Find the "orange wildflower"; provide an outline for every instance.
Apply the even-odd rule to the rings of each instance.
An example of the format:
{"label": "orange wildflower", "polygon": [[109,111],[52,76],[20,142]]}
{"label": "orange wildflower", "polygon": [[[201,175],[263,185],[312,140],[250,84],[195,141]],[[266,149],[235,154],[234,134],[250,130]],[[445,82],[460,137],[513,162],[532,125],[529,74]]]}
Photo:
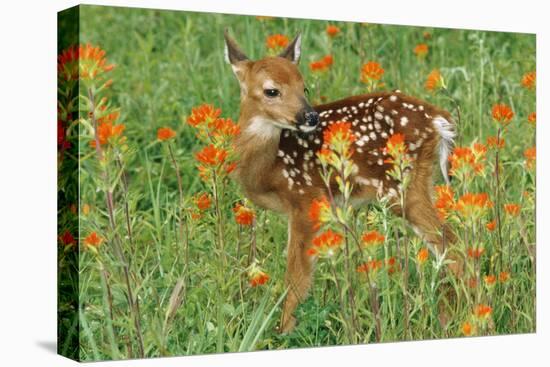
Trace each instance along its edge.
{"label": "orange wildflower", "polygon": [[509,203],[504,205],[504,209],[507,214],[514,217],[519,215],[520,211],[520,207],[518,204],[510,203]]}
{"label": "orange wildflower", "polygon": [[524,151],[524,156],[526,160],[526,164],[527,168],[533,168],[535,164],[536,158],[536,147],[531,147],[533,148],[529,148]]}
{"label": "orange wildflower", "polygon": [[375,230],[371,230],[373,231],[365,232],[361,237],[363,245],[367,247],[370,246],[374,246],[382,244],[385,240],[385,236]]}
{"label": "orange wildflower", "polygon": [[323,148],[316,153],[316,154],[322,164],[325,165],[330,164],[334,162],[335,154],[334,152],[329,149]]}
{"label": "orange wildflower", "polygon": [[485,214],[487,210],[493,206],[493,203],[489,199],[488,193],[472,194],[474,193],[467,193],[460,197],[456,204],[455,208],[464,218],[474,220],[479,218]]}
{"label": "orange wildflower", "polygon": [[499,275],[499,281],[502,283],[507,282],[510,277],[510,273],[505,271],[501,271]]}
{"label": "orange wildflower", "polygon": [[321,225],[330,221],[331,219],[331,211],[330,204],[325,196],[320,199],[313,199],[309,209],[309,216],[310,220],[314,223],[314,229],[319,229]]}
{"label": "orange wildflower", "polygon": [[357,267],[357,272],[364,273],[371,272],[375,272],[379,270],[382,266],[382,261],[380,260],[372,259],[362,264]]}
{"label": "orange wildflower", "polygon": [[207,193],[203,193],[195,197],[194,202],[198,209],[202,211],[207,209],[210,208],[212,202],[210,197]]}
{"label": "orange wildflower", "polygon": [[535,125],[536,123],[536,112],[533,112],[528,115],[528,121],[531,125]]}
{"label": "orange wildflower", "polygon": [[[100,145],[104,145],[113,140],[121,136],[125,128],[125,124],[121,124],[113,125],[113,121],[117,119],[115,118],[106,117],[104,121],[100,123],[97,129],[97,139]],[[96,147],[96,141],[95,139],[90,142],[91,147]],[[114,113],[109,115],[110,116],[116,114],[117,118],[119,113]],[[103,119],[98,119],[98,122],[102,120]]]}
{"label": "orange wildflower", "polygon": [[216,148],[215,146],[211,144],[203,148],[202,150],[195,154],[195,158],[201,163],[208,166],[215,166],[219,165],[223,163],[227,157],[227,151],[223,149]]}
{"label": "orange wildflower", "polygon": [[449,212],[454,209],[455,205],[454,193],[450,185],[446,185],[435,186],[436,194],[436,200],[434,205],[438,212],[438,216],[439,216],[441,220],[445,220],[449,216]]}
{"label": "orange wildflower", "polygon": [[421,266],[422,265],[423,265],[427,260],[429,256],[429,250],[426,248],[421,248],[417,254],[417,260]]}
{"label": "orange wildflower", "polygon": [[239,126],[233,122],[231,118],[217,118],[212,120],[207,124],[212,133],[213,137],[221,137],[219,136],[227,137],[236,136],[240,131]]}
{"label": "orange wildflower", "polygon": [[531,90],[536,88],[536,72],[532,71],[534,72],[529,72],[523,75],[522,79],[521,80],[521,85],[525,88]]}
{"label": "orange wildflower", "polygon": [[473,328],[470,322],[464,322],[462,326],[462,332],[465,336],[469,336],[472,334]]}
{"label": "orange wildflower", "polygon": [[68,246],[75,245],[76,243],[76,241],[72,234],[68,231],[66,231],[62,234],[64,235],[59,236],[59,240],[63,245]]}
{"label": "orange wildflower", "polygon": [[262,285],[264,285],[270,278],[268,274],[260,270],[257,270],[251,274],[249,282],[251,287],[256,287]]}
{"label": "orange wildflower", "polygon": [[102,238],[98,236],[96,232],[91,232],[84,240],[84,242],[87,246],[98,247],[103,241],[103,239]]}
{"label": "orange wildflower", "polygon": [[435,69],[431,71],[426,80],[425,85],[426,90],[433,92],[445,86],[444,80],[439,70]]}
{"label": "orange wildflower", "polygon": [[340,32],[340,28],[334,25],[327,25],[326,30],[326,32],[329,37],[333,37],[337,36]]}
{"label": "orange wildflower", "polygon": [[268,49],[275,50],[279,50],[284,48],[288,45],[289,41],[288,37],[284,35],[280,34],[276,34],[274,35],[268,36],[266,40],[266,46]]}
{"label": "orange wildflower", "polygon": [[248,226],[252,225],[254,221],[255,217],[255,213],[253,209],[246,207],[241,204],[236,204],[233,210],[235,217],[236,222],[241,225]]}
{"label": "orange wildflower", "polygon": [[333,255],[335,250],[340,246],[343,240],[343,236],[340,234],[329,229],[316,236],[313,240],[312,245],[308,251],[309,255],[329,256]]}
{"label": "orange wildflower", "polygon": [[386,262],[387,271],[390,275],[394,273],[396,270],[396,261],[395,257],[390,257]]}
{"label": "orange wildflower", "polygon": [[392,159],[387,159],[385,163],[393,163],[398,160],[404,157],[407,151],[405,144],[405,135],[398,133],[390,136],[386,143],[384,150]]}
{"label": "orange wildflower", "polygon": [[480,304],[476,306],[474,310],[474,314],[477,318],[481,319],[485,319],[489,317],[491,315],[492,311],[492,307],[489,306],[484,304]]}
{"label": "orange wildflower", "polygon": [[468,257],[474,259],[478,259],[482,256],[485,251],[486,250],[482,247],[469,247],[467,250]]}
{"label": "orange wildflower", "polygon": [[487,286],[489,286],[489,287],[494,285],[496,281],[496,276],[494,275],[488,275],[484,276],[484,281]]}
{"label": "orange wildflower", "polygon": [[378,62],[373,61],[369,61],[362,66],[361,73],[361,80],[365,83],[369,83],[373,81],[379,81],[382,77],[385,71]]}
{"label": "orange wildflower", "polygon": [[83,79],[93,79],[105,72],[109,72],[114,68],[114,64],[107,64],[107,60],[105,59],[106,52],[99,47],[87,44],[85,45],[72,46],[62,52],[58,57],[58,62],[57,66],[58,72],[58,77],[66,81],[75,80],[79,79],[79,77]]}
{"label": "orange wildflower", "polygon": [[504,126],[508,125],[513,117],[514,117],[514,114],[510,107],[505,104],[497,104],[493,106],[492,111],[492,116],[494,120],[495,121]]}
{"label": "orange wildflower", "polygon": [[489,136],[487,139],[487,145],[491,148],[496,148],[500,149],[504,148],[505,144],[505,140],[501,137],[497,138],[496,136]]}
{"label": "orange wildflower", "polygon": [[221,109],[215,107],[209,104],[203,104],[199,106],[192,108],[191,115],[187,119],[188,124],[194,127],[198,127],[200,125],[204,123],[208,124],[218,118],[221,113]]}
{"label": "orange wildflower", "polygon": [[468,147],[456,147],[448,159],[451,163],[451,167],[449,173],[450,175],[458,177],[462,180],[471,176],[472,172],[474,175],[483,173],[484,166],[483,161],[484,161],[487,149],[484,145],[478,143],[474,143],[472,148]]}
{"label": "orange wildflower", "polygon": [[346,155],[349,153],[349,149],[351,145],[356,139],[356,138],[352,131],[351,127],[351,123],[342,121],[331,124],[323,133],[324,144],[331,148],[336,152]]}
{"label": "orange wildflower", "polygon": [[413,50],[414,54],[420,59],[421,59],[425,58],[429,50],[429,48],[427,44],[423,43],[416,45]]}
{"label": "orange wildflower", "polygon": [[321,59],[310,63],[309,67],[312,72],[325,72],[329,70],[333,63],[333,56],[331,55],[326,55]]}
{"label": "orange wildflower", "polygon": [[493,232],[496,228],[496,220],[491,221],[486,224],[486,229],[491,232]]}
{"label": "orange wildflower", "polygon": [[162,127],[157,130],[157,139],[161,141],[164,141],[169,140],[175,137],[176,136],[176,132],[172,129],[168,127]]}

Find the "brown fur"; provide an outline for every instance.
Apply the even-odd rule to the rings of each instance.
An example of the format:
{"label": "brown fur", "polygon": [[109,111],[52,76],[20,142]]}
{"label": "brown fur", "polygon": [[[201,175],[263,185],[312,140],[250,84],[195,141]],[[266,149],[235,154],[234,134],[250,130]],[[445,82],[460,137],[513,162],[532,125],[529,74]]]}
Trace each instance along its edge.
{"label": "brown fur", "polygon": [[[397,190],[397,183],[386,174],[390,164],[383,163],[382,149],[385,145],[390,132],[404,134],[407,144],[417,144],[410,154],[417,154],[411,173],[411,180],[406,193],[405,216],[426,240],[442,250],[441,223],[432,204],[433,185],[432,180],[434,162],[436,158],[440,136],[432,123],[433,117],[440,116],[452,122],[449,113],[418,99],[396,92],[383,92],[350,97],[314,108],[321,115],[319,129],[305,136],[294,130],[294,118],[305,101],[302,78],[296,65],[287,59],[280,57],[270,57],[255,62],[244,60],[232,63],[241,87],[241,108],[239,122],[241,133],[236,140],[235,147],[240,158],[234,176],[241,185],[247,197],[258,206],[283,213],[288,217],[289,229],[286,281],[289,291],[285,301],[280,327],[283,332],[291,331],[295,323],[293,313],[298,304],[305,298],[311,283],[314,261],[306,253],[316,232],[307,215],[312,200],[327,194],[319,173],[319,163],[315,161],[315,152],[321,148],[324,129],[337,121],[350,121],[359,138],[375,134],[375,139],[370,139],[361,146],[355,145],[354,161],[358,168],[354,184],[353,198],[370,201]],[[263,96],[263,82],[271,79],[282,92],[281,100],[273,101]],[[289,129],[272,128],[268,121],[278,121]],[[448,228],[444,228],[447,241],[452,242],[454,236]],[[264,122],[252,129],[255,119],[260,119]],[[268,134],[257,130],[264,125]],[[382,114],[382,119],[374,118],[377,113]],[[399,122],[406,117],[407,123],[403,125]],[[396,213],[401,213],[401,208],[395,208]],[[456,271],[461,267],[457,262]],[[376,120],[378,128],[373,127]]]}

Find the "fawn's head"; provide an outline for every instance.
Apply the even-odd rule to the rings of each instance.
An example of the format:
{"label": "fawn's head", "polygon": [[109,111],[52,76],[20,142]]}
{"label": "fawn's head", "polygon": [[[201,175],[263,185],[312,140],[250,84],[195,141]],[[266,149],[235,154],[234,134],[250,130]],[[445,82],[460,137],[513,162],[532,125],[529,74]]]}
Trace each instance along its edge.
{"label": "fawn's head", "polygon": [[231,64],[233,70],[239,82],[241,90],[241,116],[246,116],[246,129],[259,136],[268,137],[279,133],[280,129],[288,129],[301,131],[307,133],[314,130],[319,122],[319,117],[306,98],[306,90],[302,76],[297,66],[300,57],[301,39],[300,34],[291,42],[285,50],[275,57],[266,57],[256,61],[250,60],[240,49],[234,40],[230,38],[226,30],[225,35],[225,51],[226,61]]}

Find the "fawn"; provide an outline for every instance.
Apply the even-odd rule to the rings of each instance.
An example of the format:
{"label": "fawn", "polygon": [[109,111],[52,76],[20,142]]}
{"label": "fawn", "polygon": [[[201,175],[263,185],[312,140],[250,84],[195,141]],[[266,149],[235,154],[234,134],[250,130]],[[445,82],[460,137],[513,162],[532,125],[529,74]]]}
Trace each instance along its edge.
{"label": "fawn", "polygon": [[[311,201],[326,194],[326,188],[320,176],[320,163],[316,158],[316,152],[323,146],[323,130],[337,121],[349,121],[356,136],[353,159],[359,169],[353,178],[354,189],[353,196],[358,201],[374,200],[396,189],[397,184],[385,174],[390,165],[385,163],[380,150],[393,133],[403,134],[410,154],[414,160],[409,183],[406,190],[405,217],[419,235],[441,252],[446,241],[453,243],[455,236],[439,219],[431,199],[433,190],[432,173],[437,155],[444,178],[448,183],[447,158],[453,146],[455,126],[449,113],[418,99],[405,95],[398,91],[374,93],[350,97],[323,105],[311,106],[306,97],[304,81],[297,66],[301,50],[300,34],[277,57],[266,57],[257,61],[250,61],[225,31],[225,55],[240,85],[240,113],[238,121],[241,131],[234,144],[239,158],[234,176],[250,200],[258,206],[285,214],[288,218],[288,238],[286,284],[289,289],[283,308],[279,331],[290,332],[295,326],[294,310],[305,297],[311,284],[314,261],[307,251],[316,232],[307,215]],[[449,266],[456,273],[460,273],[461,263],[459,256],[454,255],[456,261]],[[394,211],[401,214],[399,206],[393,205]]]}

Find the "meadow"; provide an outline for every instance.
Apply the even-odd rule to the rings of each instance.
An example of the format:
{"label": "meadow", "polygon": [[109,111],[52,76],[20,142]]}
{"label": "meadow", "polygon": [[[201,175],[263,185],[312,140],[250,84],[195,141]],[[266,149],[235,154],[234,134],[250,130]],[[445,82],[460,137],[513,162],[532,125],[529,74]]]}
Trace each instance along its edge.
{"label": "meadow", "polygon": [[[535,332],[536,321],[535,172],[536,51],[535,35],[371,24],[88,6],[80,6],[79,40],[60,33],[58,124],[59,172],[59,352],[86,361],[277,349]],[[253,206],[227,174],[235,160],[230,151],[239,109],[239,88],[230,67],[224,60],[223,30],[227,28],[253,60],[274,53],[301,31],[303,44],[300,65],[314,104],[372,91],[397,89],[449,110],[457,121],[458,135],[451,161],[453,180],[448,188],[439,174],[435,176],[434,205],[455,230],[465,263],[464,276],[456,277],[446,270],[447,259],[417,237],[401,218],[391,215],[384,201],[353,209],[349,224],[357,233],[378,235],[368,249],[370,266],[363,266],[356,251],[340,251],[319,259],[310,295],[297,311],[298,326],[290,335],[276,332],[285,290],[287,222],[282,216]],[[227,159],[213,168],[204,149],[210,144],[227,151]],[[449,290],[454,294],[453,303],[443,303]],[[81,44],[80,53],[71,52],[71,46]]]}

